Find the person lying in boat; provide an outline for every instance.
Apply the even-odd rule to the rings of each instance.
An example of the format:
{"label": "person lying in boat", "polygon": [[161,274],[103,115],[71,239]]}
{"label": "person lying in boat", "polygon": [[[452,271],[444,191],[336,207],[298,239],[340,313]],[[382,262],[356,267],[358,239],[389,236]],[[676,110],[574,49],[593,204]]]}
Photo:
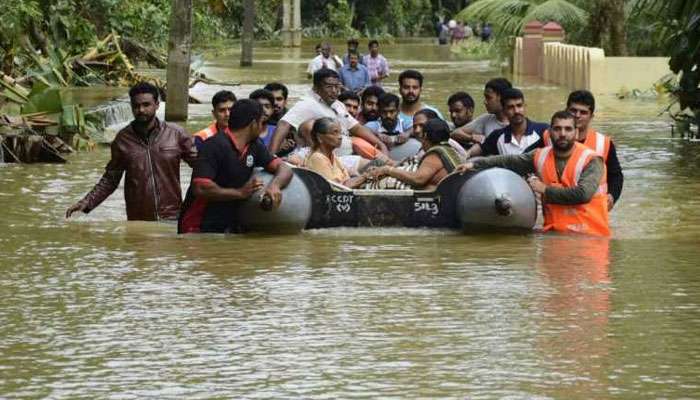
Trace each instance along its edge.
{"label": "person lying in boat", "polygon": [[408,184],[415,189],[434,190],[439,182],[460,164],[460,158],[457,152],[449,145],[450,129],[447,123],[443,119],[436,118],[428,120],[422,128],[414,131],[414,136],[421,141],[425,153],[421,159],[415,172],[391,166],[382,166],[368,170],[369,177],[375,179],[385,176],[391,177]]}
{"label": "person lying in boat", "polygon": [[304,162],[304,166],[318,173],[328,180],[352,188],[356,188],[365,183],[367,176],[363,174],[352,178],[344,165],[334,153],[334,150],[340,147],[342,139],[341,126],[335,119],[324,117],[315,120],[311,129],[312,148],[310,153],[306,158]]}

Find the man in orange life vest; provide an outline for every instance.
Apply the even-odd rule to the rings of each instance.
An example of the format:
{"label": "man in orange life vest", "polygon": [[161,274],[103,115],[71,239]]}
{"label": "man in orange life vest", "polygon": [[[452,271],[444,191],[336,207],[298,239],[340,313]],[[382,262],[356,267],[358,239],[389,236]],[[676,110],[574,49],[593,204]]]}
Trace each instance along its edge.
{"label": "man in orange life vest", "polygon": [[[575,116],[578,131],[577,141],[585,145],[596,152],[605,162],[607,173],[608,194],[607,198],[608,206],[608,210],[612,210],[613,206],[618,200],[621,194],[624,179],[621,166],[617,155],[615,146],[610,137],[595,130],[589,125],[594,116],[595,104],[595,99],[591,92],[584,90],[579,90],[571,92],[567,100],[567,110]],[[543,134],[543,146],[551,146],[552,142],[548,131]]]}
{"label": "man in orange life vest", "polygon": [[228,129],[228,122],[230,114],[230,111],[236,101],[236,97],[234,93],[223,89],[215,94],[212,99],[212,114],[216,120],[204,129],[199,131],[194,134],[194,142],[198,151],[201,151],[202,146],[205,141],[216,134],[219,131],[224,131]]}
{"label": "man in orange life vest", "polygon": [[506,168],[522,175],[533,174],[527,180],[533,191],[542,196],[544,220],[543,231],[573,232],[599,236],[610,236],[608,219],[606,174],[604,162],[595,152],[577,141],[577,131],[574,115],[566,111],[559,111],[553,115],[550,129],[552,145],[523,154],[497,156],[473,160],[459,166],[457,170],[461,172],[497,167]]}

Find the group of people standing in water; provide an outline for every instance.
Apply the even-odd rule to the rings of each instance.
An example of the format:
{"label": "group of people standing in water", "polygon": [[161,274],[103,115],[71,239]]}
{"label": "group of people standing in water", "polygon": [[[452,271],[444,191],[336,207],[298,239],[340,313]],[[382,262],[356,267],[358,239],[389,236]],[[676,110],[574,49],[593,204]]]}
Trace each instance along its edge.
{"label": "group of people standing in water", "polygon": [[[237,232],[237,206],[258,190],[263,190],[266,207],[275,208],[281,203],[283,189],[292,177],[291,166],[301,166],[315,171],[336,184],[351,188],[366,187],[388,177],[416,189],[431,190],[448,174],[498,166],[510,169],[524,176],[543,204],[544,229],[604,236],[610,236],[608,216],[622,190],[623,176],[613,141],[590,126],[595,110],[595,99],[589,91],[572,91],[561,111],[555,112],[546,124],[528,119],[524,93],[502,77],[486,82],[483,94],[486,113],[474,118],[474,99],[463,90],[452,94],[447,101],[451,123],[447,122],[436,108],[420,100],[425,78],[418,70],[405,70],[398,75],[399,95],[391,94],[378,85],[368,86],[359,93],[344,89],[339,73],[326,67],[314,71],[312,90],[308,97],[288,108],[288,90],[283,84],[274,82],[252,92],[247,99],[239,99],[230,91],[217,92],[212,99],[214,122],[194,135],[189,135],[176,125],[159,120],[155,115],[158,104],[158,89],[146,83],[137,84],[129,92],[135,120],[117,135],[112,145],[111,159],[102,178],[91,192],[66,211],[67,218],[75,211],[90,212],[117,188],[122,175],[126,172],[125,195],[128,220],[178,219],[178,231],[182,233],[207,232]],[[180,201],[179,165],[182,159],[193,167],[192,179],[184,201]],[[392,150],[418,140],[421,148],[410,160],[391,158]],[[252,175],[255,167],[262,167],[275,176],[265,185]]]}

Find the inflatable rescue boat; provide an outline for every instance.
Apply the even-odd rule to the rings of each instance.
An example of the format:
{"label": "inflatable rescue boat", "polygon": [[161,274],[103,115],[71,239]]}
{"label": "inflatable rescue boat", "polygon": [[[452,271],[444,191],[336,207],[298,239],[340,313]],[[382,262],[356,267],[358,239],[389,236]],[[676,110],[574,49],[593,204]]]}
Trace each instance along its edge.
{"label": "inflatable rescue boat", "polygon": [[[534,194],[523,178],[508,170],[497,168],[463,174],[453,173],[444,178],[434,191],[410,190],[376,190],[352,189],[330,182],[320,175],[306,168],[293,168],[294,176],[288,186],[282,191],[283,199],[279,208],[267,212],[260,207],[262,191],[255,194],[244,204],[241,215],[242,225],[246,231],[284,233],[296,232],[306,229],[341,227],[414,227],[447,228],[468,232],[499,231],[518,231],[531,230],[536,223],[537,207]],[[260,170],[257,174],[266,184],[272,176]]]}

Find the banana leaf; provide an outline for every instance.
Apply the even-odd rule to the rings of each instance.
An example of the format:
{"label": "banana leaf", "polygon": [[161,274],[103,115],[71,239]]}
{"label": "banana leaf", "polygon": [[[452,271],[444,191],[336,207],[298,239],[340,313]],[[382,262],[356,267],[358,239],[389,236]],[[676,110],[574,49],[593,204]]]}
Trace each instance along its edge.
{"label": "banana leaf", "polygon": [[29,100],[22,108],[22,113],[25,114],[41,112],[52,113],[60,113],[63,109],[63,103],[60,92],[59,87],[50,87],[40,82],[36,82],[33,87],[29,95]]}
{"label": "banana leaf", "polygon": [[28,100],[28,94],[26,90],[20,86],[11,84],[0,78],[0,86],[4,90],[0,91],[0,95],[18,104],[25,104]]}

